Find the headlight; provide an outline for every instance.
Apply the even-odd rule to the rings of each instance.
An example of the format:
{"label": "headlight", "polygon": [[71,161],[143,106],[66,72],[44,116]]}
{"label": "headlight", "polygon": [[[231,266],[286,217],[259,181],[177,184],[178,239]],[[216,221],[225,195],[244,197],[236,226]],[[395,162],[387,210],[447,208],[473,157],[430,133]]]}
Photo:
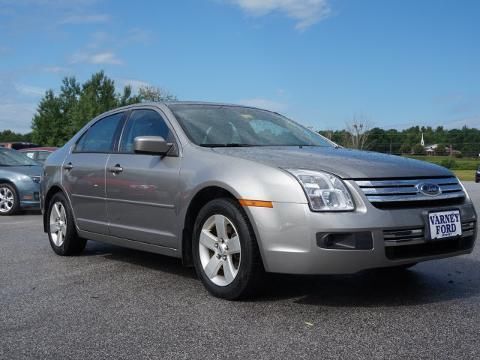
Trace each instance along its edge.
{"label": "headlight", "polygon": [[341,179],[331,174],[323,172],[297,169],[285,169],[297,178],[306,193],[310,206],[313,211],[349,211],[354,210],[354,203],[350,193],[344,184]]}

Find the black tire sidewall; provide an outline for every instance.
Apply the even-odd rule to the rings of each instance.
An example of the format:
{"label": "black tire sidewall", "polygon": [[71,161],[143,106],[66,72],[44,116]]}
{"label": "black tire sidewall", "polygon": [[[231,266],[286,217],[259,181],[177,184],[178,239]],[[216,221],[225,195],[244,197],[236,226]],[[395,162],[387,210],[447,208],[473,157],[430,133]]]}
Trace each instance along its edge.
{"label": "black tire sidewall", "polygon": [[[234,200],[224,198],[213,200],[206,204],[200,211],[195,222],[193,234],[193,242],[192,246],[194,265],[198,276],[209,292],[218,297],[232,300],[242,297],[252,288],[255,281],[255,277],[258,273],[255,261],[258,261],[258,250],[255,237],[245,214],[240,207]],[[199,236],[204,223],[211,216],[217,214],[224,215],[232,222],[236,229],[240,240],[241,250],[241,258],[240,267],[236,277],[232,283],[226,286],[219,286],[213,283],[205,274],[200,260],[199,251]]]}
{"label": "black tire sidewall", "polygon": [[18,192],[15,186],[9,183],[1,183],[0,186],[9,188],[12,192],[14,196],[14,202],[13,206],[10,210],[6,212],[0,213],[0,216],[7,216],[16,214],[19,211],[20,207],[19,197]]}

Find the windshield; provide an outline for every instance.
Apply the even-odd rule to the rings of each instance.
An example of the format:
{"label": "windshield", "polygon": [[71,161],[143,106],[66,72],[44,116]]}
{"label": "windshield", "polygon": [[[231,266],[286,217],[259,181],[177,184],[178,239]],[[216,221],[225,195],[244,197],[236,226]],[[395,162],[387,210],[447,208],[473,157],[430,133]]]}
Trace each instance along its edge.
{"label": "windshield", "polygon": [[30,166],[39,165],[39,164],[25,155],[15,150],[8,149],[4,148],[0,148],[0,166]]}
{"label": "windshield", "polygon": [[303,127],[277,114],[263,110],[235,106],[203,105],[169,104],[170,108],[191,141],[198,145],[207,147],[228,146],[315,146],[329,147],[334,145],[318,134]]}

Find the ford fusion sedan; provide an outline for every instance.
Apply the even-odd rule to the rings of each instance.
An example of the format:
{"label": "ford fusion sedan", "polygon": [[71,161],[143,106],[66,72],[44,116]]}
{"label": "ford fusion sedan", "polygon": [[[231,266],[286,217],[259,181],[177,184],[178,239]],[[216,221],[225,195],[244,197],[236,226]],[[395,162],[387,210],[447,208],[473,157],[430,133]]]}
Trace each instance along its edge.
{"label": "ford fusion sedan", "polygon": [[258,287],[265,272],[297,274],[346,274],[374,268],[407,268],[419,262],[470,253],[474,247],[477,217],[472,202],[459,180],[446,168],[407,158],[341,148],[323,137],[276,113],[250,107],[189,102],[141,104],[120,108],[101,115],[91,121],[62,148],[51,155],[45,163],[42,196],[45,230],[54,251],[61,256],[81,253],[89,239],[180,258],[186,266],[194,266],[205,287],[216,297],[235,299],[253,294]]}
{"label": "ford fusion sedan", "polygon": [[12,215],[21,210],[27,209],[38,210],[40,206],[40,181],[42,173],[42,169],[40,165],[23,154],[15,150],[0,147],[0,215]]}

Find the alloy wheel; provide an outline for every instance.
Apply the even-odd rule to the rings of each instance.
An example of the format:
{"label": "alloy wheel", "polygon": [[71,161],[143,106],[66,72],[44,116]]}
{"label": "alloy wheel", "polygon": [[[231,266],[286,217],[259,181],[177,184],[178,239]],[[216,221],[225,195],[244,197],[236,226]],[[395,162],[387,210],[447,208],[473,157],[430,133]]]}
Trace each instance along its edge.
{"label": "alloy wheel", "polygon": [[206,276],[215,284],[219,286],[226,286],[232,283],[237,275],[240,267],[241,257],[241,246],[238,233],[232,221],[223,215],[216,214],[209,217],[204,223],[200,232],[199,245],[199,252],[201,265]]}
{"label": "alloy wheel", "polygon": [[51,208],[50,217],[50,232],[51,238],[54,244],[59,247],[62,246],[65,240],[67,228],[67,217],[65,209],[62,203],[59,201],[55,202]]}
{"label": "alloy wheel", "polygon": [[10,211],[14,206],[15,204],[15,196],[13,192],[10,188],[5,186],[1,186],[0,189],[0,212],[2,213],[6,213]]}

